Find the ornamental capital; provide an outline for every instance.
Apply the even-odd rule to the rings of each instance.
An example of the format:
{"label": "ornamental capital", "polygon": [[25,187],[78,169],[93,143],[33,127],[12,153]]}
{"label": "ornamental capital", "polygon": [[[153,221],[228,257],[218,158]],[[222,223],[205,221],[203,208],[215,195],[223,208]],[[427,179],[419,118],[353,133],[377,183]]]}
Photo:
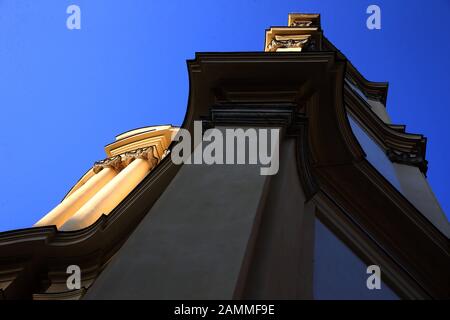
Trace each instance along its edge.
{"label": "ornamental capital", "polygon": [[152,167],[156,166],[160,161],[157,151],[155,146],[147,146],[149,147],[140,148],[130,151],[108,158],[95,162],[93,168],[94,173],[99,173],[103,169],[107,167],[111,168],[117,171],[121,170],[131,163],[134,159],[143,159],[148,160]]}

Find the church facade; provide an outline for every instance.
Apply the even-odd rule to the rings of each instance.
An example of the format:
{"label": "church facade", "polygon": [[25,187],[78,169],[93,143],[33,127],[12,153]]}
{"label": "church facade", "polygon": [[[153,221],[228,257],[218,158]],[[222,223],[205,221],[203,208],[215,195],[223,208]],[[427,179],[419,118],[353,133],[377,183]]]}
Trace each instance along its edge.
{"label": "church facade", "polygon": [[[68,193],[61,203],[30,228],[0,232],[0,299],[423,299],[448,299],[450,261],[449,224],[427,181],[426,139],[423,135],[406,132],[406,126],[392,123],[386,110],[388,84],[367,81],[343,54],[323,35],[319,14],[290,14],[287,26],[266,29],[264,52],[197,53],[188,63],[190,90],[186,116],[180,128],[168,125],[139,128],[122,134],[105,147],[106,158],[96,162]],[[172,159],[181,129],[192,134],[199,120],[204,133],[211,129],[278,129],[278,171],[272,175],[262,175],[258,165],[228,164],[175,164]],[[81,271],[79,288],[68,288],[68,266],[77,266]],[[199,148],[198,142],[193,138],[191,151]]]}

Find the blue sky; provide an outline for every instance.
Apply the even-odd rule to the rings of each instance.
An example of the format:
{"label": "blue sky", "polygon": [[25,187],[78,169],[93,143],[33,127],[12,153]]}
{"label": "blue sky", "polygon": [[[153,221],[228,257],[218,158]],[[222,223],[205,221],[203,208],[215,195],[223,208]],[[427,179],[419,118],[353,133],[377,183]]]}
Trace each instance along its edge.
{"label": "blue sky", "polygon": [[[449,0],[416,1],[312,0],[308,1],[268,0],[161,1],[147,0],[0,0],[0,153],[3,163],[0,173],[0,231],[30,226],[57,204],[70,188],[95,161],[105,157],[103,146],[112,141],[115,135],[133,128],[156,124],[181,124],[187,106],[188,86],[186,59],[193,59],[195,51],[263,51],[264,30],[271,25],[286,25],[288,12],[317,12],[322,14],[322,26],[326,35],[370,81],[390,81],[387,108],[394,123],[406,124],[408,132],[423,133],[428,137],[427,158],[429,162],[428,178],[448,218],[450,211],[448,192],[450,154],[447,139],[450,134],[449,120],[450,88],[449,32],[450,4]],[[372,4],[380,5],[382,12],[382,30],[366,29],[366,8]],[[67,30],[66,25],[66,9],[71,3],[81,7],[81,30]]]}

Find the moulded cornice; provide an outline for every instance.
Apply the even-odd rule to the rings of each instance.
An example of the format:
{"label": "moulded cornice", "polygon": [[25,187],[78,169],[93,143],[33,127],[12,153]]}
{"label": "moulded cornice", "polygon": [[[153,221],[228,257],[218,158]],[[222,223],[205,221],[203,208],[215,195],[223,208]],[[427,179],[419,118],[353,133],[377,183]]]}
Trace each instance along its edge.
{"label": "moulded cornice", "polygon": [[405,126],[399,125],[390,125],[383,122],[358,95],[353,92],[349,87],[345,86],[344,91],[345,102],[348,107],[349,113],[354,116],[359,123],[363,127],[372,134],[372,136],[385,151],[391,161],[396,162],[404,163],[418,167],[425,175],[427,171],[426,148],[427,139],[421,134],[405,133]]}

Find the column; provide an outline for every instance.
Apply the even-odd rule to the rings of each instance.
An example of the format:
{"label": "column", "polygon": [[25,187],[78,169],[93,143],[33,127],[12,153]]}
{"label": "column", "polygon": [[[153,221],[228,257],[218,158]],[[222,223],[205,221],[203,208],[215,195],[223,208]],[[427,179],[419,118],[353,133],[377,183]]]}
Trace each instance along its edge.
{"label": "column", "polygon": [[37,222],[34,226],[37,227],[49,225],[55,225],[59,228],[104,186],[116,176],[117,172],[111,167],[105,167],[91,178],[83,185],[64,200],[57,206]]}
{"label": "column", "polygon": [[87,227],[93,223],[103,214],[109,214],[146,176],[157,163],[160,160],[154,156],[154,150],[151,146],[148,150],[140,150],[137,152],[127,154],[123,161],[124,164],[130,163],[96,194],[77,211],[60,229],[65,231],[81,229]]}

